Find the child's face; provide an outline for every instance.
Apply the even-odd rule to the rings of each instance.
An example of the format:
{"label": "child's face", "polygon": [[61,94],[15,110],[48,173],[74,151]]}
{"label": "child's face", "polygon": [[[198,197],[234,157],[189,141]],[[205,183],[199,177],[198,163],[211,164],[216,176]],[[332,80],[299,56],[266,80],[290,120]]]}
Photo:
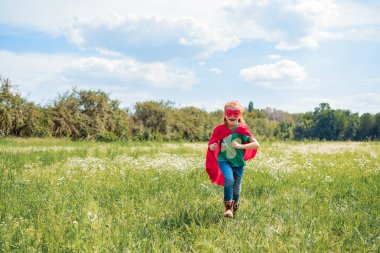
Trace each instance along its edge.
{"label": "child's face", "polygon": [[236,125],[238,121],[241,116],[241,112],[239,107],[231,106],[230,106],[225,109],[225,117],[229,125]]}

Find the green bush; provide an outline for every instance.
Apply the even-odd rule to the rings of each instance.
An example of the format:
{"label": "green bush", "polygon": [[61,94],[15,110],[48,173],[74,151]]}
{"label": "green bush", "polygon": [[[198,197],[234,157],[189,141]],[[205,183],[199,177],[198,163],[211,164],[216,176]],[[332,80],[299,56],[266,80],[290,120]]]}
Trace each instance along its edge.
{"label": "green bush", "polygon": [[106,131],[102,132],[101,132],[96,135],[96,140],[99,141],[110,142],[115,141],[119,138],[112,132]]}

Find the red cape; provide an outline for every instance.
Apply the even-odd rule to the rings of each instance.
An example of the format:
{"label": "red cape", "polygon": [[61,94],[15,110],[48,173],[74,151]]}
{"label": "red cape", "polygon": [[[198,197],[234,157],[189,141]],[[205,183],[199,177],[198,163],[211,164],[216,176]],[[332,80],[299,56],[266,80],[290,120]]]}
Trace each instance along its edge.
{"label": "red cape", "polygon": [[[206,171],[208,174],[212,183],[223,186],[224,184],[224,178],[218,164],[218,155],[220,148],[220,141],[234,132],[242,135],[249,136],[253,136],[246,125],[240,124],[238,126],[234,131],[230,130],[225,124],[221,124],[215,128],[211,138],[208,143],[208,148],[206,156]],[[257,150],[249,150],[247,148],[244,152],[244,160],[247,161],[255,157]],[[213,143],[218,143],[217,148],[213,151],[210,150],[209,145]]]}

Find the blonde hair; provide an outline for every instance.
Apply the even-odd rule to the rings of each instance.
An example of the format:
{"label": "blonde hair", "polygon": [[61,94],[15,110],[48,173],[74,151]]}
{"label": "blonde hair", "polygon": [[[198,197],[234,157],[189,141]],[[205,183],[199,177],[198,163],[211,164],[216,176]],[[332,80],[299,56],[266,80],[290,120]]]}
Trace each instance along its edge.
{"label": "blonde hair", "polygon": [[[239,122],[245,125],[246,125],[246,123],[243,117],[243,113],[244,109],[241,104],[237,101],[231,101],[227,102],[224,106],[224,112],[226,111],[227,107],[233,107],[231,106],[239,108],[240,112],[241,112],[240,117],[238,121]],[[225,115],[223,115],[223,120],[224,124],[228,125],[227,124],[227,121],[225,117]]]}

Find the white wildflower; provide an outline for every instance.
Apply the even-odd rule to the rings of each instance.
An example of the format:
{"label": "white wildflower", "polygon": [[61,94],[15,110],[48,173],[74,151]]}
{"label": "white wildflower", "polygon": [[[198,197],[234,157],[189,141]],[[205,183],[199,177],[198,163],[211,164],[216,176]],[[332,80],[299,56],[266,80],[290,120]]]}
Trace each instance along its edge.
{"label": "white wildflower", "polygon": [[90,222],[96,222],[98,220],[98,216],[97,214],[92,212],[93,211],[88,211],[87,214],[88,218]]}

